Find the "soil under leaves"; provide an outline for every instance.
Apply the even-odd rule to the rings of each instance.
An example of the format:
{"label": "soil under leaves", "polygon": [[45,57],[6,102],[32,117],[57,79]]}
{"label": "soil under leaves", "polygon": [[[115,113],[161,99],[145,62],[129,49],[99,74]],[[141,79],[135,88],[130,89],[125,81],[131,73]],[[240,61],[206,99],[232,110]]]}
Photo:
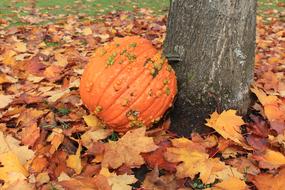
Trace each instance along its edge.
{"label": "soil under leaves", "polygon": [[140,35],[152,41],[156,48],[161,49],[166,30],[166,17],[154,15],[147,9],[138,9],[133,12],[115,11],[98,17],[96,22],[86,17],[83,21],[80,16],[69,16],[54,23],[41,26],[33,25],[39,18],[44,19],[43,15],[36,15],[29,17],[30,26],[9,26],[9,20],[0,19],[0,160],[1,164],[0,171],[2,189],[39,189],[43,190],[68,189],[128,190],[133,189],[168,190],[178,189],[239,190],[251,189],[266,190],[282,190],[285,186],[285,100],[285,33],[284,12],[268,12],[266,18],[258,16],[255,82],[251,88],[257,99],[249,114],[243,118],[237,115],[235,110],[226,110],[221,113],[214,112],[205,122],[205,126],[213,128],[216,132],[206,135],[193,134],[191,139],[179,138],[168,131],[169,121],[165,121],[160,127],[146,131],[144,128],[135,129],[124,135],[116,133],[106,127],[82,105],[78,90],[81,75],[90,55],[101,45],[110,42],[113,38],[131,35]]}

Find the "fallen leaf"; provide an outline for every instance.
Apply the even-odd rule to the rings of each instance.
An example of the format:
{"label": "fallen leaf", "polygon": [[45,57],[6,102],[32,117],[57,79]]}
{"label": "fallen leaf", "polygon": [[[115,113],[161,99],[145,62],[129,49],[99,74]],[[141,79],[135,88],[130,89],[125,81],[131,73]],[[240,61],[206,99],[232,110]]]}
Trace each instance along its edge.
{"label": "fallen leaf", "polygon": [[108,184],[107,178],[105,176],[99,175],[98,176],[92,177],[82,177],[72,178],[68,180],[64,180],[59,182],[58,184],[62,186],[64,189],[69,190],[109,190],[113,190]]}
{"label": "fallen leaf", "polygon": [[64,135],[62,133],[62,129],[56,128],[54,129],[53,130],[53,131],[49,136],[47,139],[48,142],[51,142],[51,146],[52,145],[49,151],[50,154],[53,154],[58,148],[63,141],[64,139]]}
{"label": "fallen leaf", "polygon": [[17,42],[16,44],[15,42],[15,46],[14,50],[18,52],[22,52],[22,53],[27,51],[27,48],[26,43],[21,42]]}
{"label": "fallen leaf", "polygon": [[115,169],[119,167],[123,164],[124,164],[130,167],[137,167],[145,163],[140,153],[145,153],[153,151],[158,148],[153,142],[153,138],[145,136],[146,129],[144,128],[139,128],[134,130],[129,131],[120,139],[116,142],[110,140],[108,144],[106,144],[104,156],[102,162],[102,166],[106,167],[110,167]]}
{"label": "fallen leaf", "polygon": [[95,115],[91,114],[89,115],[83,116],[83,118],[86,124],[94,130],[99,129],[97,128],[101,128],[99,127],[102,126],[101,122],[99,120]]}
{"label": "fallen leaf", "polygon": [[106,138],[110,135],[112,134],[112,130],[104,129],[97,129],[99,130],[92,131],[88,131],[84,133],[81,137],[82,144],[86,147],[90,147],[92,143],[93,143],[99,140],[102,140]]}
{"label": "fallen leaf", "polygon": [[80,144],[79,145],[79,146],[77,150],[75,155],[69,155],[69,156],[66,162],[67,166],[75,170],[76,174],[80,174],[82,169],[81,160],[80,156],[82,148]]}
{"label": "fallen leaf", "polygon": [[82,31],[83,35],[91,35],[92,33],[92,29],[89,27],[85,27]]}
{"label": "fallen leaf", "polygon": [[284,190],[285,184],[285,179],[284,181],[285,175],[285,168],[284,168],[280,170],[278,174],[274,175],[270,174],[265,174],[265,173],[254,176],[252,181],[257,188],[259,190]]}
{"label": "fallen leaf", "polygon": [[213,188],[210,189],[212,190],[246,190],[248,189],[246,183],[243,181],[239,179],[234,177],[231,177],[226,180],[222,181],[221,183],[215,184]]}
{"label": "fallen leaf", "polygon": [[176,181],[176,179],[174,175],[165,175],[161,176],[160,177],[158,168],[156,166],[151,172],[147,174],[143,182],[142,187],[146,189],[157,190],[170,190],[177,189],[178,185]]}
{"label": "fallen leaf", "polygon": [[137,180],[133,175],[129,175],[125,174],[121,175],[118,175],[114,173],[110,173],[107,168],[102,168],[100,174],[106,177],[108,181],[108,183],[112,189],[113,190],[132,190],[132,187],[130,185],[136,182]]}
{"label": "fallen leaf", "polygon": [[225,168],[224,164],[220,162],[217,158],[209,158],[209,156],[201,145],[196,144],[189,140],[184,138],[179,138],[181,139],[176,139],[172,140],[174,148],[167,148],[167,152],[165,154],[165,158],[170,162],[181,163],[177,165],[177,171],[176,176],[180,178],[190,177],[192,180],[198,174],[200,173],[200,177],[203,183],[211,183],[215,180],[209,180],[211,175],[216,172],[221,171]]}
{"label": "fallen leaf", "polygon": [[1,95],[0,93],[0,109],[2,109],[8,106],[13,100],[13,97],[15,96],[9,95]]}
{"label": "fallen leaf", "polygon": [[20,141],[19,141],[11,136],[11,135],[4,136],[3,132],[1,130],[0,133],[0,154],[10,153],[10,152],[14,153],[17,159],[19,160],[20,164],[24,165],[27,161],[32,159],[34,156],[34,152],[27,147],[29,146],[20,146]]}
{"label": "fallen leaf", "polygon": [[[262,162],[265,167],[268,166],[268,168],[278,168],[285,165],[285,156],[281,153],[270,149],[266,149],[265,153],[261,155],[254,155],[254,158],[259,161]],[[265,164],[267,165],[264,165]]]}
{"label": "fallen leaf", "polygon": [[28,172],[27,171],[23,166],[18,158],[16,154],[11,151],[8,152],[0,154],[0,161],[2,166],[0,169],[0,178],[2,181],[3,179],[5,183],[9,183],[9,174],[14,173],[19,173],[25,176],[26,177],[28,176]]}
{"label": "fallen leaf", "polygon": [[216,111],[212,114],[210,119],[206,119],[207,121],[206,125],[214,129],[221,135],[226,139],[230,139],[247,149],[251,149],[245,142],[244,138],[241,133],[240,126],[244,124],[245,124],[242,118],[241,117],[236,115],[237,110],[227,110],[229,111],[224,111],[220,114],[219,115]]}

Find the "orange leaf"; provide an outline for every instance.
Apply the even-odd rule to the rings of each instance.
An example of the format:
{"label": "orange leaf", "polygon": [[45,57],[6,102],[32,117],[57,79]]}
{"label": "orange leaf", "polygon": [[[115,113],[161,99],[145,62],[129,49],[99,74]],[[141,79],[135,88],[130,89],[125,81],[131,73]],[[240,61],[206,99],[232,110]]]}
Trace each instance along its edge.
{"label": "orange leaf", "polygon": [[253,176],[253,181],[252,181],[256,186],[258,190],[284,190],[285,184],[285,168],[283,168],[277,175],[267,174],[261,174],[254,177]]}

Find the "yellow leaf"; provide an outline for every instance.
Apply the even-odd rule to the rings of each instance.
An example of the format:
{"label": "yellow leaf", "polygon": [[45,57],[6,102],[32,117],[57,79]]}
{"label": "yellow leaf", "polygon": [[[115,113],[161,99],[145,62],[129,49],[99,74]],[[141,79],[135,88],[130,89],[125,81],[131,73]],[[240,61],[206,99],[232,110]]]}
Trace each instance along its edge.
{"label": "yellow leaf", "polygon": [[241,145],[247,149],[251,149],[245,143],[245,141],[241,133],[240,128],[241,125],[245,124],[242,118],[241,117],[236,115],[237,110],[227,110],[229,111],[224,111],[219,115],[216,111],[212,114],[210,119],[207,119],[207,121],[206,125],[214,129],[222,136],[226,139],[230,139],[235,142]]}
{"label": "yellow leaf", "polygon": [[273,165],[277,167],[279,167],[283,165],[285,165],[285,157],[282,153],[278,152],[268,149],[267,149],[263,157],[264,159],[264,161],[268,162]]}
{"label": "yellow leaf", "polygon": [[210,176],[219,171],[221,171],[225,168],[224,164],[217,159],[209,158],[209,155],[198,145],[189,140],[184,138],[176,139],[172,141],[175,148],[167,148],[167,152],[164,154],[167,161],[171,162],[180,163],[177,167],[177,174],[176,172],[177,177],[182,178],[189,177],[193,179],[199,172],[201,180],[205,183],[212,183],[215,179],[209,181]]}
{"label": "yellow leaf", "polygon": [[153,138],[145,136],[146,129],[143,127],[141,128],[135,129],[127,132],[122,138],[115,142],[114,141],[110,141],[105,147],[105,151],[104,156],[102,162],[102,166],[106,167],[110,167],[115,169],[119,167],[124,164],[130,167],[136,167],[141,165],[144,164],[144,160],[140,154],[150,152],[156,149],[157,149],[157,147],[154,143]]}
{"label": "yellow leaf", "polygon": [[28,176],[28,173],[19,160],[16,154],[11,151],[8,152],[0,154],[0,160],[2,167],[0,167],[0,179],[4,180],[5,182],[6,183],[7,183],[9,178],[9,174],[14,173],[20,173],[24,175],[24,176]]}
{"label": "yellow leaf", "polygon": [[18,52],[26,52],[27,50],[26,44],[22,42],[17,42],[15,45],[14,51],[15,50]]}
{"label": "yellow leaf", "polygon": [[243,181],[239,179],[234,177],[231,177],[226,180],[222,181],[222,182],[215,185],[214,186],[212,189],[213,190],[246,190],[247,188],[247,186],[244,181]]}
{"label": "yellow leaf", "polygon": [[15,65],[16,61],[14,56],[16,55],[16,52],[12,50],[9,50],[5,52],[2,56],[3,60],[2,60],[4,64],[9,65],[13,65],[11,66]]}
{"label": "yellow leaf", "polygon": [[100,126],[101,125],[99,119],[94,115],[90,114],[90,115],[83,116],[83,118],[85,122],[87,125],[88,126],[95,130],[96,128],[97,130]]}
{"label": "yellow leaf", "polygon": [[69,167],[75,170],[76,174],[80,174],[82,169],[80,154],[80,153],[82,149],[81,145],[79,143],[79,146],[77,150],[75,155],[71,155],[69,156],[67,161],[66,162],[68,167]]}
{"label": "yellow leaf", "polygon": [[92,33],[92,29],[89,27],[85,27],[82,31],[83,35],[91,35]]}
{"label": "yellow leaf", "polygon": [[20,141],[19,141],[11,136],[11,135],[4,136],[3,132],[0,131],[0,154],[6,153],[9,152],[13,152],[16,156],[22,165],[24,165],[27,161],[32,159],[34,156],[34,152],[27,147],[29,146],[20,146]]}

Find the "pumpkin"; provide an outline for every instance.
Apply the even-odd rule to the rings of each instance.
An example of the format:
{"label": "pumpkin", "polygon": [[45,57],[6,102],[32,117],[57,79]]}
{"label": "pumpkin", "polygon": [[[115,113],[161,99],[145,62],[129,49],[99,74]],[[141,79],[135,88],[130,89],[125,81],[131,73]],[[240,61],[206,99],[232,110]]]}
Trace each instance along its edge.
{"label": "pumpkin", "polygon": [[150,41],[138,36],[116,38],[110,43],[102,47],[98,48],[94,54],[90,59],[83,73],[80,84],[80,95],[83,102],[90,111],[95,113],[103,122],[118,132],[126,132],[131,128],[144,126],[149,127],[163,116],[166,110],[171,106],[177,91],[177,85],[176,76],[174,71],[160,52],[155,49]]}

